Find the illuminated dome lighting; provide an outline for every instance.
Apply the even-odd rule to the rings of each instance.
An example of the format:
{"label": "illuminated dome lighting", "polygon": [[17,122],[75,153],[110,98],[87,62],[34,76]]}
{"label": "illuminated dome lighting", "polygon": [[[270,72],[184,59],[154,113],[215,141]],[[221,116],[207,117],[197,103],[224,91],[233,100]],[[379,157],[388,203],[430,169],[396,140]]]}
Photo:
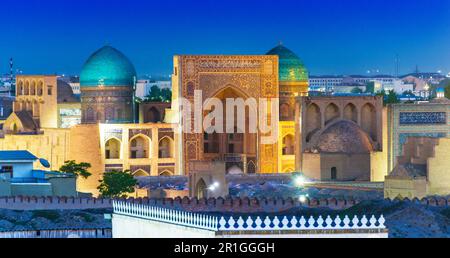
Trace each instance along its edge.
{"label": "illuminated dome lighting", "polygon": [[125,55],[113,47],[105,46],[91,55],[84,65],[80,77],[80,87],[87,87],[110,86],[127,86],[131,87],[134,85],[134,81],[136,77],[136,72],[133,65]]}
{"label": "illuminated dome lighting", "polygon": [[275,55],[279,56],[279,80],[282,82],[308,82],[308,73],[302,62],[298,56],[293,52],[281,44],[280,44],[268,52],[267,55]]}

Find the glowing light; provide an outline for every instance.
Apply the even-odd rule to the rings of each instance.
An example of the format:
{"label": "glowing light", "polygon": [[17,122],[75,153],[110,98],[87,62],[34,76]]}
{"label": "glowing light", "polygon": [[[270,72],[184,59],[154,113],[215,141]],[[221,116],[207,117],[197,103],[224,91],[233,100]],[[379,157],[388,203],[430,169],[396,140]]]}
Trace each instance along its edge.
{"label": "glowing light", "polygon": [[302,203],[305,203],[307,200],[307,196],[306,195],[302,195],[299,197],[299,201]]}
{"label": "glowing light", "polygon": [[299,187],[301,187],[305,185],[307,181],[306,180],[304,176],[297,176],[294,180],[295,185]]}
{"label": "glowing light", "polygon": [[218,182],[215,182],[207,188],[209,189],[207,190],[214,191],[219,187],[219,183]]}

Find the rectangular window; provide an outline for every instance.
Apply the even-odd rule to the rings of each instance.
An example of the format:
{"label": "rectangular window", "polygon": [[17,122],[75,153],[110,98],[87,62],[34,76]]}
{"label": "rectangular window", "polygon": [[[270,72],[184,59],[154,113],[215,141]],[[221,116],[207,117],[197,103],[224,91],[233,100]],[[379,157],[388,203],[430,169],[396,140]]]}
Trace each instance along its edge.
{"label": "rectangular window", "polygon": [[9,178],[13,178],[13,166],[2,166],[0,172],[1,174],[5,175],[9,175]]}
{"label": "rectangular window", "polygon": [[47,90],[48,88],[48,95],[52,95],[52,86],[48,86]]}

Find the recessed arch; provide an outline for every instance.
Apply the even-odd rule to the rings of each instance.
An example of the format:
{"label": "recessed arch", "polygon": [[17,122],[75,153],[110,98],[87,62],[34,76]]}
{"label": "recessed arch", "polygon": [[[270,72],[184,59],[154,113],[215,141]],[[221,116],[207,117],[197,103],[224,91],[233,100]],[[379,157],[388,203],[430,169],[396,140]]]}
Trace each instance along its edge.
{"label": "recessed arch", "polygon": [[27,79],[27,81],[25,81],[23,95],[29,95],[30,87],[30,83]]}
{"label": "recessed arch", "polygon": [[171,176],[174,174],[172,172],[168,170],[166,170],[162,171],[159,175],[160,176],[164,176],[169,177],[167,176]]}
{"label": "recessed arch", "polygon": [[167,136],[161,138],[158,144],[158,148],[159,150],[158,154],[159,158],[173,158],[174,156],[174,141],[171,137]]}
{"label": "recessed arch", "polygon": [[141,134],[139,134],[130,139],[129,144],[129,149],[130,159],[140,159],[149,158],[150,152],[151,140],[148,136]]}
{"label": "recessed arch", "polygon": [[32,96],[36,95],[36,81],[34,80],[31,81],[30,90],[30,95],[34,95]]}
{"label": "recessed arch", "polygon": [[16,95],[18,96],[23,95],[23,92],[24,84],[22,80],[19,80],[17,84],[17,88],[16,92],[17,90]]}
{"label": "recessed arch", "polygon": [[357,117],[358,115],[356,107],[353,103],[349,103],[345,106],[344,111],[344,119],[352,121],[356,123],[357,123]]}
{"label": "recessed arch", "polygon": [[332,121],[340,117],[339,110],[338,106],[336,104],[332,103],[329,103],[325,110],[325,125],[329,124]]}
{"label": "recessed arch", "polygon": [[208,197],[207,196],[207,186],[202,177],[197,183],[195,187],[195,189],[196,197],[199,199]]}
{"label": "recessed arch", "polygon": [[38,81],[37,88],[37,94],[38,96],[42,96],[43,94],[43,81]]}
{"label": "recessed arch", "polygon": [[364,131],[370,135],[373,141],[377,141],[377,129],[376,110],[374,106],[370,103],[366,103],[361,109],[361,127]]}
{"label": "recessed arch", "polygon": [[151,175],[146,171],[143,170],[143,169],[140,169],[136,170],[134,173],[133,171],[133,176],[138,177],[147,177]]}
{"label": "recessed arch", "polygon": [[282,154],[285,155],[294,155],[295,153],[295,138],[293,134],[287,134],[283,137],[282,142]]}
{"label": "recessed arch", "polygon": [[108,159],[120,159],[121,157],[121,142],[118,138],[114,137],[112,137],[105,142],[105,158]]}
{"label": "recessed arch", "polygon": [[321,129],[322,123],[322,119],[320,107],[317,104],[313,103],[307,107],[306,116],[306,133],[307,131],[306,141],[309,142],[314,134]]}
{"label": "recessed arch", "polygon": [[291,167],[288,167],[284,169],[283,172],[284,173],[292,173],[296,170]]}
{"label": "recessed arch", "polygon": [[255,174],[256,172],[256,166],[254,162],[252,161],[254,160],[252,160],[248,162],[247,167],[247,174]]}

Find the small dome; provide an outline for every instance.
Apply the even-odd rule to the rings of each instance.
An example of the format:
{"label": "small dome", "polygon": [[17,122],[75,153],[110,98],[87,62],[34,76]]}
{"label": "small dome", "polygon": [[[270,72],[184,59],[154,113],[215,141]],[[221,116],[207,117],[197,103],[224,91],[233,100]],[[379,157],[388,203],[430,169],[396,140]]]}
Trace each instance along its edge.
{"label": "small dome", "polygon": [[286,82],[308,82],[308,73],[302,62],[298,56],[293,52],[281,44],[280,44],[268,52],[267,55],[275,55],[279,56],[279,80]]}
{"label": "small dome", "polygon": [[61,80],[57,80],[57,92],[58,90],[57,98],[57,102],[60,103],[67,103],[80,102],[80,99],[76,96],[74,95],[72,87],[67,83],[66,82]]}
{"label": "small dome", "polygon": [[84,65],[80,75],[80,86],[83,87],[112,86],[128,86],[132,87],[134,85],[134,81],[136,77],[136,72],[133,65],[126,56],[116,49],[109,46],[105,46],[91,55]]}
{"label": "small dome", "polygon": [[373,151],[373,146],[371,141],[368,135],[356,124],[352,122],[348,121],[339,121],[332,125],[328,128],[318,137],[317,142],[314,146],[318,149],[319,152],[332,153],[346,153],[350,154],[363,153],[368,153]]}

